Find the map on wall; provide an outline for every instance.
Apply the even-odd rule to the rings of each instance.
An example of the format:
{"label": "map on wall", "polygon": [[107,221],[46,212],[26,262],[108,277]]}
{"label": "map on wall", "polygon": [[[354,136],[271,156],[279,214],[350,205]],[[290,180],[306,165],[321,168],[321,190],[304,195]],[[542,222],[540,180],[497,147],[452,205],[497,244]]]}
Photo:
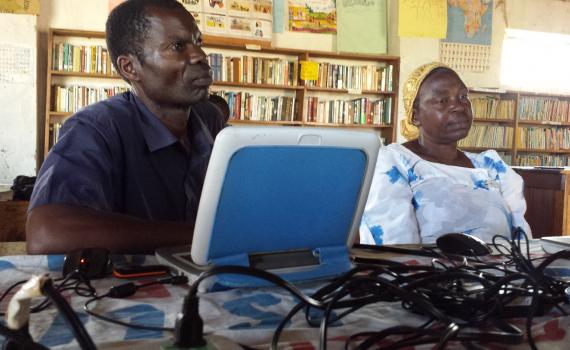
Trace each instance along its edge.
{"label": "map on wall", "polygon": [[288,0],[289,10],[289,30],[297,32],[327,33],[336,34],[336,11],[335,0]]}
{"label": "map on wall", "polygon": [[491,45],[492,23],[492,11],[493,7],[492,0],[448,0],[448,16],[447,35],[445,41],[450,42],[471,44],[484,45]]}
{"label": "map on wall", "polygon": [[440,47],[440,57],[443,62],[458,70],[479,72],[488,70],[490,66],[490,56],[492,32],[492,15],[493,5],[492,0],[448,0],[448,17],[447,34],[446,39],[442,40]]}

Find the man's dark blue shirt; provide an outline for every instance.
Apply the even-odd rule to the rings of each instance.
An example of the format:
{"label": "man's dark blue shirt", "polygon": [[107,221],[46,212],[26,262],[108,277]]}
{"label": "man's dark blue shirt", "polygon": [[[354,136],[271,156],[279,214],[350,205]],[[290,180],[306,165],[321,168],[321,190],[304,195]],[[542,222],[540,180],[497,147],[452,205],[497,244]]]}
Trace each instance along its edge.
{"label": "man's dark blue shirt", "polygon": [[128,92],[84,108],[68,119],[61,130],[59,139],[48,155],[40,170],[31,200],[29,210],[45,204],[63,204],[87,207],[99,211],[122,213],[145,219],[156,220],[194,222],[204,178],[215,136],[223,127],[223,118],[215,106],[206,101],[192,106],[188,121],[188,137],[190,141],[190,150],[186,149],[166,127],[134,94]]}

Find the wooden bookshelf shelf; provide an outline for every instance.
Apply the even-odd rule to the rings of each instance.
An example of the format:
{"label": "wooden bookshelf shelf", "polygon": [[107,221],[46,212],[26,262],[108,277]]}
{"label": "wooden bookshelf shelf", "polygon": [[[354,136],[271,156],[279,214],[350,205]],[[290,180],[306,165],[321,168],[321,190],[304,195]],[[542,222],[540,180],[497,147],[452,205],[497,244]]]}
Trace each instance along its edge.
{"label": "wooden bookshelf shelf", "polygon": [[353,95],[357,96],[364,95],[385,95],[389,96],[391,95],[395,95],[396,93],[392,91],[387,91],[367,90],[363,90],[358,93],[353,93],[353,92],[346,89],[325,88],[308,86],[306,89],[307,91],[316,92],[327,92],[345,94]]}
{"label": "wooden bookshelf shelf", "polygon": [[66,71],[53,70],[49,73],[53,76],[79,77],[84,78],[93,78],[114,79],[123,79],[118,75],[111,75],[100,73],[86,73],[82,72]]}
{"label": "wooden bookshelf shelf", "polygon": [[297,126],[301,126],[303,123],[299,121],[265,121],[245,120],[229,120],[230,125],[236,125],[240,124],[245,125],[251,124],[252,125],[286,125]]}
{"label": "wooden bookshelf shelf", "polygon": [[73,113],[69,112],[51,111],[48,113],[52,116],[57,117],[67,117],[71,115]]}
{"label": "wooden bookshelf shelf", "polygon": [[547,153],[566,154],[570,154],[570,149],[534,149],[521,148],[517,149],[518,152],[522,152],[541,153]]}
{"label": "wooden bookshelf shelf", "polygon": [[237,82],[223,81],[215,80],[212,85],[214,87],[238,87],[243,88],[264,89],[287,90],[291,90],[295,91],[298,90],[302,90],[305,88],[302,86],[276,85],[272,84],[261,84],[247,83]]}
{"label": "wooden bookshelf shelf", "polygon": [[[491,149],[486,147],[460,147],[462,150],[470,152],[482,152]],[[492,149],[497,151],[500,152],[510,152],[511,150],[511,148],[493,148]]]}
{"label": "wooden bookshelf shelf", "polygon": [[346,128],[360,128],[371,129],[369,128],[378,129],[390,129],[393,127],[390,125],[374,125],[368,124],[364,125],[352,124],[333,124],[327,123],[309,122],[305,122],[304,125],[317,126],[337,127]]}
{"label": "wooden bookshelf shelf", "polygon": [[519,124],[528,125],[548,126],[570,126],[570,122],[547,121],[537,121],[523,120],[519,120],[518,122]]}
{"label": "wooden bookshelf shelf", "polygon": [[481,118],[474,118],[473,121],[475,123],[493,123],[510,124],[514,124],[514,120],[512,119],[501,119]]}

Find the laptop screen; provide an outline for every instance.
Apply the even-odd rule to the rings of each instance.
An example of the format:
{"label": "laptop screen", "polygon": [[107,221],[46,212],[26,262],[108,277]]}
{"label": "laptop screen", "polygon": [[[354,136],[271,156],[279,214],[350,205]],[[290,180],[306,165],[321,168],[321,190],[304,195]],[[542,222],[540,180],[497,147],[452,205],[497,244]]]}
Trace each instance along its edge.
{"label": "laptop screen", "polygon": [[[361,149],[332,147],[262,146],[244,147],[237,151],[230,160],[224,181],[213,228],[213,235],[209,249],[209,258],[216,258],[241,252],[258,253],[270,251],[306,249],[328,246],[344,245],[352,223],[367,166],[367,156]],[[252,241],[258,244],[252,246]]]}

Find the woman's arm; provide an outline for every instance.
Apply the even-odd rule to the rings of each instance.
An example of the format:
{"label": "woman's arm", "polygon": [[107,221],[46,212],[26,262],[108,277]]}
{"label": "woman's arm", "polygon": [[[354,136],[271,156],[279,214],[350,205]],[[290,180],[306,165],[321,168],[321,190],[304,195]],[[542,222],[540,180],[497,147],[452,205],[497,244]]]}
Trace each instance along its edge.
{"label": "woman's arm", "polygon": [[413,204],[413,193],[409,184],[408,171],[402,161],[402,155],[389,147],[385,147],[380,150],[369,194],[360,227],[360,242],[366,244],[378,244],[418,243],[421,241]]}
{"label": "woman's arm", "polygon": [[500,191],[512,216],[512,228],[521,227],[530,238],[532,238],[532,233],[529,225],[524,217],[526,210],[526,201],[524,195],[524,182],[521,176],[516,173],[513,169],[502,160],[496,151],[493,150],[485,152],[485,156],[490,158],[494,161],[493,169],[499,177],[500,183]]}
{"label": "woman's arm", "polygon": [[532,233],[529,225],[524,217],[527,207],[524,195],[524,183],[522,177],[508,166],[506,172],[501,178],[501,192],[512,215],[512,227],[521,227],[525,232],[529,238],[532,238]]}

